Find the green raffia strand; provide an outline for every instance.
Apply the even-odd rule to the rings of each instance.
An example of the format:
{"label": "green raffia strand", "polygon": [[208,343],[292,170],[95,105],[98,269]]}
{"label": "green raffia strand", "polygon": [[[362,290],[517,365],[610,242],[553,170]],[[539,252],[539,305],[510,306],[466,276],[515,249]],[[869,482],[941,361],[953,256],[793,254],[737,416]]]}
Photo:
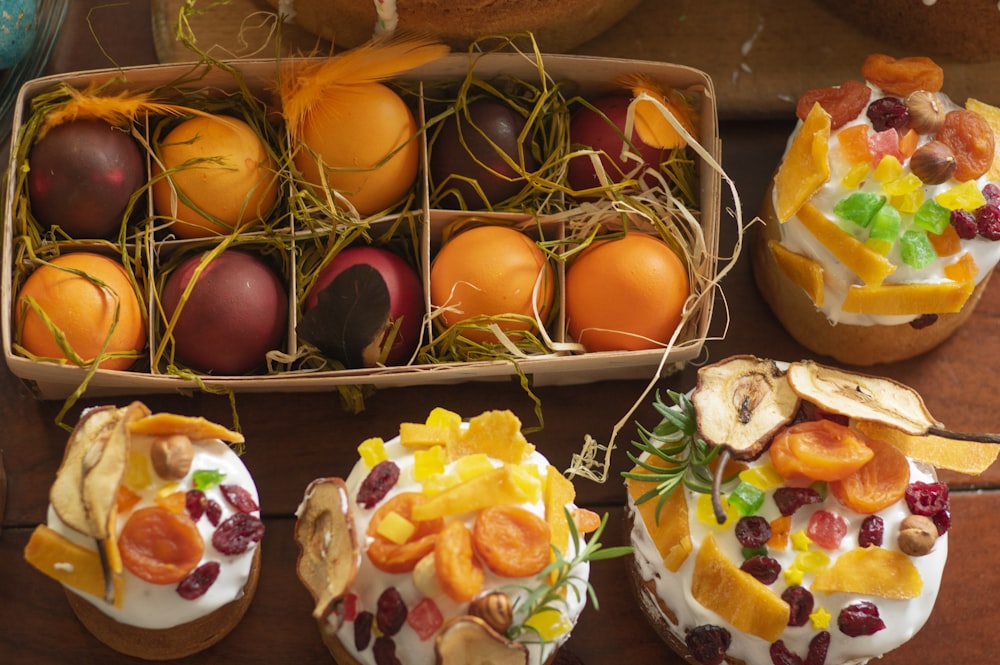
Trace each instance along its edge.
{"label": "green raffia strand", "polygon": [[[669,390],[667,394],[672,404],[665,403],[658,392],[654,401],[654,408],[664,419],[651,431],[639,425],[638,434],[640,441],[631,442],[640,452],[661,459],[669,465],[665,468],[653,465],[641,460],[639,456],[628,450],[628,457],[636,465],[650,473],[622,472],[624,478],[657,484],[634,501],[637,505],[659,496],[656,512],[657,521],[663,506],[674,491],[682,485],[699,493],[712,494],[713,475],[710,466],[723,449],[718,446],[711,446],[698,436],[695,408],[687,395]],[[735,475],[723,480],[729,484]]]}
{"label": "green raffia strand", "polygon": [[[526,633],[534,633],[543,644],[545,641],[538,632],[526,624],[531,617],[546,611],[558,611],[566,605],[566,595],[570,593],[579,594],[577,584],[582,583],[595,610],[600,609],[595,590],[588,579],[575,576],[572,571],[581,564],[620,557],[632,553],[634,548],[627,546],[605,548],[599,541],[606,525],[608,516],[604,514],[600,524],[584,547],[571,560],[566,560],[560,550],[553,546],[554,560],[539,573],[538,578],[542,583],[534,589],[523,587],[529,594],[514,607],[515,616],[519,617],[505,633],[509,639],[522,641]],[[570,531],[570,542],[580,543],[580,537],[571,513],[564,507],[564,511]],[[545,582],[554,575],[552,583]]]}

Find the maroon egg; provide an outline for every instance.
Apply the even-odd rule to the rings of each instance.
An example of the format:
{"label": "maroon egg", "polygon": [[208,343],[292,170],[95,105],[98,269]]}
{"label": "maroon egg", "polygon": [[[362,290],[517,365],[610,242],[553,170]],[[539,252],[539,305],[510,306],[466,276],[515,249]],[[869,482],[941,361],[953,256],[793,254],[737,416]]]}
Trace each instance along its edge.
{"label": "maroon egg", "polygon": [[[600,159],[611,182],[620,182],[623,174],[633,171],[638,164],[634,159],[626,160],[621,159],[628,108],[632,98],[628,93],[613,93],[594,100],[593,106],[602,113],[581,105],[572,115],[570,126],[570,140],[573,149],[588,148],[604,152]],[[582,155],[571,158],[568,167],[568,185],[575,190],[584,190],[601,186],[592,158]],[[658,166],[666,157],[664,149],[647,145],[633,132],[630,139],[643,161],[643,169]],[[654,182],[646,182],[651,186]]]}
{"label": "maroon egg", "polygon": [[[204,267],[180,313],[173,333],[176,359],[190,368],[203,373],[219,375],[239,375],[248,373],[263,367],[267,351],[278,349],[287,331],[288,299],[284,284],[272,268],[257,256],[242,251],[225,250]],[[184,291],[204,256],[201,252],[188,258],[168,277],[162,293],[162,305],[168,321],[173,317]]]}
{"label": "maroon egg", "polygon": [[142,151],[130,134],[101,120],[85,119],[63,123],[52,128],[31,148],[28,159],[29,170],[27,180],[31,211],[37,221],[45,228],[57,226],[74,238],[105,238],[113,236],[121,226],[130,197],[146,182],[146,166]]}
{"label": "maroon egg", "polygon": [[[431,185],[435,188],[447,180],[447,187],[454,187],[462,197],[462,204],[452,195],[441,202],[444,206],[475,210],[490,207],[519,193],[527,182],[504,160],[505,153],[516,164],[519,160],[519,138],[525,127],[526,120],[509,106],[497,100],[483,99],[472,102],[452,116],[447,118],[434,140],[430,158]],[[537,162],[531,152],[531,145],[526,142],[523,149],[525,171],[537,170]],[[471,183],[453,178],[449,179],[452,174],[475,179],[485,195],[485,201]]]}

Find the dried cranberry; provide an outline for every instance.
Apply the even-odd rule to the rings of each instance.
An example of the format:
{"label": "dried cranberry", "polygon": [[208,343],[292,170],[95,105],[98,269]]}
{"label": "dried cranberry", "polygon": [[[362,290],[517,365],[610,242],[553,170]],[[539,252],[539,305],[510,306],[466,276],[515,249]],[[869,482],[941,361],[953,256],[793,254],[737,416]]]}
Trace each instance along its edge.
{"label": "dried cranberry", "polygon": [[380,636],[376,638],[373,647],[373,652],[374,660],[376,665],[401,665],[401,662],[396,655],[396,646],[391,637],[385,636]]}
{"label": "dried cranberry", "polygon": [[202,490],[192,489],[185,492],[185,508],[191,520],[197,522],[206,511],[208,499]]}
{"label": "dried cranberry", "polygon": [[770,645],[770,654],[772,665],[804,665],[801,657],[789,650],[782,640],[778,640]]}
{"label": "dried cranberry", "polygon": [[384,635],[394,635],[400,630],[406,621],[407,613],[407,608],[401,595],[395,587],[390,587],[381,593],[377,601],[376,624]]}
{"label": "dried cranberry", "polygon": [[818,503],[822,501],[820,494],[815,489],[804,487],[780,487],[774,491],[773,498],[779,510],[783,516],[790,516],[804,505]]}
{"label": "dried cranberry", "polygon": [[884,521],[882,517],[878,515],[869,515],[862,521],[859,532],[858,539],[858,543],[860,547],[877,546],[882,546],[884,534]]}
{"label": "dried cranberry", "polygon": [[838,616],[838,628],[845,634],[851,637],[871,635],[885,628],[885,623],[880,619],[878,608],[872,603],[868,601],[860,601],[842,609]]}
{"label": "dried cranberry", "polygon": [[706,624],[697,626],[688,633],[685,638],[685,643],[692,657],[702,665],[719,665],[724,661],[726,653],[731,643],[731,636],[727,629],[720,626]]}
{"label": "dried cranberry", "polygon": [[1000,240],[1000,207],[988,204],[980,207],[975,212],[977,231],[980,236],[993,241]]}
{"label": "dried cranberry", "polygon": [[910,118],[908,106],[901,100],[894,97],[884,97],[872,101],[867,108],[866,115],[872,123],[873,129],[877,132],[894,129],[900,132],[908,126]]}
{"label": "dried cranberry", "polygon": [[781,564],[776,560],[767,556],[757,555],[749,558],[744,561],[741,566],[741,570],[749,574],[763,584],[769,585],[776,581],[781,571]]}
{"label": "dried cranberry", "polygon": [[975,215],[970,211],[962,209],[955,209],[950,212],[949,219],[950,223],[960,238],[969,240],[976,237],[978,233],[978,226]]}
{"label": "dried cranberry", "polygon": [[220,490],[227,502],[231,504],[238,512],[254,512],[260,510],[258,505],[248,490],[238,485],[226,484],[220,484]]}
{"label": "dried cranberry", "polygon": [[808,620],[814,608],[814,599],[812,593],[805,587],[798,585],[793,585],[788,587],[782,592],[781,597],[790,607],[788,626],[804,626]]}
{"label": "dried cranberry", "polygon": [[831,634],[825,630],[816,634],[810,642],[807,655],[804,661],[804,665],[825,665],[831,639]]}
{"label": "dried cranberry", "polygon": [[221,566],[218,561],[209,561],[194,569],[183,579],[179,583],[176,589],[177,593],[183,598],[187,600],[193,600],[205,594],[215,581],[219,574]]}
{"label": "dried cranberry", "polygon": [[390,460],[384,460],[373,467],[358,489],[357,502],[365,508],[371,509],[386,496],[399,479],[399,467]]}
{"label": "dried cranberry", "polygon": [[220,524],[213,534],[212,539],[212,544],[219,552],[229,555],[241,554],[247,550],[251,543],[257,542],[262,538],[264,531],[264,524],[258,517],[245,513],[235,513]]}
{"label": "dried cranberry", "polygon": [[905,494],[905,499],[910,512],[917,515],[932,516],[938,513],[949,509],[949,496],[947,484],[940,482],[928,482],[916,481],[908,485]]}
{"label": "dried cranberry", "polygon": [[368,646],[371,640],[372,632],[372,628],[374,621],[374,616],[371,612],[363,611],[357,614],[354,624],[354,640],[356,651],[364,651]]}
{"label": "dried cranberry", "polygon": [[988,183],[982,188],[982,193],[988,205],[1000,206],[1000,186],[994,183]]}
{"label": "dried cranberry", "polygon": [[931,519],[935,524],[937,528],[939,536],[944,534],[950,529],[951,523],[951,517],[949,511],[941,511],[931,516]]}
{"label": "dried cranberry", "polygon": [[806,529],[806,533],[813,542],[824,549],[833,550],[838,548],[848,529],[847,522],[840,515],[828,510],[818,510],[811,516]]}
{"label": "dried cranberry", "polygon": [[218,526],[222,515],[222,508],[220,504],[213,499],[208,499],[205,508],[205,513],[212,526]]}
{"label": "dried cranberry", "polygon": [[765,518],[758,516],[744,516],[739,519],[735,527],[735,534],[738,541],[743,547],[752,548],[756,548],[764,546],[771,537],[771,528],[769,523]]}
{"label": "dried cranberry", "polygon": [[910,321],[909,324],[911,328],[919,330],[929,327],[938,321],[938,314],[923,314]]}

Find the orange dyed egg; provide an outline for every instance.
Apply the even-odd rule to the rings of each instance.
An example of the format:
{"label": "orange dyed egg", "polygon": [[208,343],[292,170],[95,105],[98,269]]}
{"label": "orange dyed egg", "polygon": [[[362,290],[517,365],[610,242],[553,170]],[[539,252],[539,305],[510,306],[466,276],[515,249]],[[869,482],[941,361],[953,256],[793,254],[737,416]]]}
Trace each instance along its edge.
{"label": "orange dyed egg", "polygon": [[595,242],[570,263],[566,276],[566,313],[570,335],[588,351],[640,350],[657,348],[669,341],[681,319],[684,304],[690,293],[689,282],[684,263],[666,243],[654,236],[633,232],[616,239]]}
{"label": "orange dyed egg", "polygon": [[[532,321],[536,308],[541,319],[546,320],[553,304],[555,275],[552,266],[535,241],[520,231],[500,226],[482,226],[462,232],[444,245],[433,262],[430,275],[430,295],[432,306],[445,308],[439,319],[448,327],[475,317],[499,317],[510,314],[520,315],[524,319],[501,319],[493,321],[505,331],[530,330],[534,328]],[[469,329],[463,333],[467,338],[477,341],[496,341],[489,331]]]}

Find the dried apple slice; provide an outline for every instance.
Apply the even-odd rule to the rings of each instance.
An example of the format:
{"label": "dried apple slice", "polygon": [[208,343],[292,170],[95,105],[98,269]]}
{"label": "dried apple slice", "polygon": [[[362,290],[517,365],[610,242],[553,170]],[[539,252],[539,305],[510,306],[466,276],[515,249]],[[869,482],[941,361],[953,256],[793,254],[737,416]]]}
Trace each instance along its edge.
{"label": "dried apple slice", "polygon": [[775,211],[780,222],[784,222],[796,214],[803,205],[829,177],[830,173],[828,150],[831,127],[831,116],[817,103],[812,107],[791,144],[775,175],[774,181],[775,193]]}
{"label": "dried apple slice", "polygon": [[300,549],[296,570],[299,578],[313,596],[315,604],[312,616],[321,622],[332,613],[353,583],[360,563],[360,553],[346,484],[339,478],[321,478],[315,480],[307,487],[294,530],[295,539]]}
{"label": "dried apple slice", "polygon": [[896,266],[884,256],[870,248],[842,229],[811,204],[805,203],[798,212],[799,219],[807,230],[842,263],[868,285],[877,285],[896,270]]}
{"label": "dried apple slice", "polygon": [[435,649],[437,665],[526,665],[529,655],[526,645],[505,638],[479,617],[466,615],[456,617],[445,624],[436,638]]}
{"label": "dried apple slice", "polygon": [[772,238],[768,243],[768,247],[777,265],[784,275],[806,292],[815,306],[822,307],[824,300],[824,293],[823,268],[819,263],[807,257],[789,250]]}
{"label": "dried apple slice", "polygon": [[799,397],[790,388],[776,362],[749,355],[739,355],[701,368],[698,373],[697,385],[692,394],[691,400],[696,411],[699,433],[708,444],[726,447],[736,459],[751,459],[758,455],[777,430],[793,418],[799,407]]}

